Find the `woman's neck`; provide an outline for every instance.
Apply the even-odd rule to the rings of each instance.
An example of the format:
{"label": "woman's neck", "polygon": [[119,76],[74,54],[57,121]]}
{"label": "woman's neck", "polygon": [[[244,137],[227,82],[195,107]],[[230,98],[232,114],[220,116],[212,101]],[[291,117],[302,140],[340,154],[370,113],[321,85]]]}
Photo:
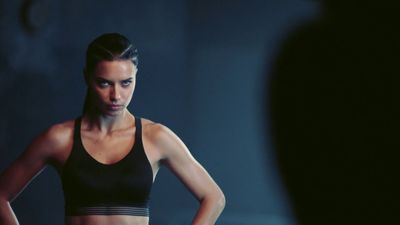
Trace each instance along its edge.
{"label": "woman's neck", "polygon": [[83,120],[85,124],[86,122],[86,128],[92,130],[98,130],[99,132],[110,133],[116,130],[118,130],[126,128],[132,126],[134,122],[134,117],[129,111],[125,109],[121,114],[117,115],[109,116],[111,115],[91,114],[84,114],[83,116]]}

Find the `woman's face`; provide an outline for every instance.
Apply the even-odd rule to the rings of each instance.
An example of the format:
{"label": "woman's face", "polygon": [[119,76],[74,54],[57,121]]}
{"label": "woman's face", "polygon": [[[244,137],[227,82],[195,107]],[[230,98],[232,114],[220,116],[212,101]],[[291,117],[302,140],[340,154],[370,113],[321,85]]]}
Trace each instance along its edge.
{"label": "woman's face", "polygon": [[125,60],[105,61],[105,60],[97,63],[93,73],[90,77],[89,82],[90,88],[92,92],[92,101],[101,114],[110,115],[117,115],[123,112],[129,104],[131,100],[135,88],[137,68],[130,60]]}

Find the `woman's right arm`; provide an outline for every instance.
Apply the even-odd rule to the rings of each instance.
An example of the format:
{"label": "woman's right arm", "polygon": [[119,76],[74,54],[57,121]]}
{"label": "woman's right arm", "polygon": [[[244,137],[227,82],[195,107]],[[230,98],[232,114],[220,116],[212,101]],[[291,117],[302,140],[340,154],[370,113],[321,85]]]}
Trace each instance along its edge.
{"label": "woman's right arm", "polygon": [[58,148],[60,144],[59,137],[61,136],[56,133],[61,129],[54,127],[52,127],[36,138],[18,158],[4,171],[0,175],[0,225],[19,225],[18,221],[10,205],[10,204],[29,183],[32,179],[42,171],[51,158],[55,151],[54,150]]}

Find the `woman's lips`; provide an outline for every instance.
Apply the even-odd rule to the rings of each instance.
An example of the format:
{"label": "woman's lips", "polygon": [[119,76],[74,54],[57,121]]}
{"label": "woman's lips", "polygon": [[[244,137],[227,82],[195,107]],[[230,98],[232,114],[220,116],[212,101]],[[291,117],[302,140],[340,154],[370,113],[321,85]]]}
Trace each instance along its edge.
{"label": "woman's lips", "polygon": [[111,110],[115,111],[119,110],[123,108],[123,105],[108,105],[108,108]]}

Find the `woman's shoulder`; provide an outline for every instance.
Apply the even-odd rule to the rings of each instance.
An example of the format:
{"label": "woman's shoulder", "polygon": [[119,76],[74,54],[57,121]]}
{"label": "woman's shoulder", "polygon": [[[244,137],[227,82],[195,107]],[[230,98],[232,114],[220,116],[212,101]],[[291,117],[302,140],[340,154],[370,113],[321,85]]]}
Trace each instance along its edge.
{"label": "woman's shoulder", "polygon": [[140,117],[140,118],[143,128],[150,128],[150,129],[161,125],[161,124],[147,118]]}
{"label": "woman's shoulder", "polygon": [[69,120],[53,124],[54,125],[49,126],[45,132],[45,133],[49,138],[56,139],[62,139],[66,137],[64,136],[70,136],[73,132],[74,130],[75,120],[71,119],[72,120]]}
{"label": "woman's shoulder", "polygon": [[69,120],[64,122],[54,124],[50,126],[44,131],[35,138],[33,140],[27,148],[24,155],[28,155],[30,159],[31,158],[35,158],[45,160],[52,160],[56,158],[64,157],[65,154],[68,153],[69,148],[72,146],[73,140],[74,120]]}
{"label": "woman's shoulder", "polygon": [[159,137],[158,138],[164,133],[170,131],[170,129],[166,126],[160,123],[152,121],[152,120],[144,118],[141,118],[143,134],[147,136],[148,137],[155,138]]}
{"label": "woman's shoulder", "polygon": [[75,120],[69,120],[57,123],[56,123],[50,126],[43,132],[38,136],[36,140],[44,144],[52,146],[54,150],[54,148],[61,148],[69,144],[72,140],[74,129]]}
{"label": "woman's shoulder", "polygon": [[171,146],[176,147],[176,145],[182,145],[182,141],[180,139],[171,129],[166,126],[162,124],[148,119],[143,119],[142,117],[142,125],[143,135],[153,146],[164,149],[164,150],[168,150],[168,146]]}

